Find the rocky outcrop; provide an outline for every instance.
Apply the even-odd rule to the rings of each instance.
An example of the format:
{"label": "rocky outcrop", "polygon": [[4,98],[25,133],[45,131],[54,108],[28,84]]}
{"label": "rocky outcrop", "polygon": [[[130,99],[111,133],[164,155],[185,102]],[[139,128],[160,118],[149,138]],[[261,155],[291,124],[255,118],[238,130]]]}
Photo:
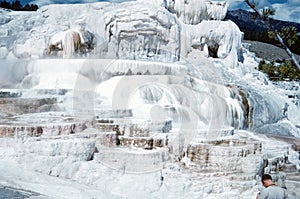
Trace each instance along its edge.
{"label": "rocky outcrop", "polygon": [[0,104],[1,112],[4,113],[14,114],[19,113],[28,113],[43,112],[47,112],[53,110],[58,110],[57,103],[57,99],[55,98],[17,98],[13,97],[15,98],[0,98]]}
{"label": "rocky outcrop", "polygon": [[67,58],[72,58],[80,56],[86,55],[87,52],[94,48],[94,35],[89,31],[82,30],[78,31],[74,30],[66,30],[68,31],[59,32],[53,35],[50,40],[48,47],[47,54],[50,56],[60,57]]}
{"label": "rocky outcrop", "polygon": [[[233,141],[235,140],[214,140],[216,141],[206,142],[196,144],[188,145],[186,153],[186,157],[190,158],[192,165],[190,166],[198,168],[196,170],[200,170],[212,172],[220,172],[222,171],[230,173],[233,172],[243,172],[243,166],[244,161],[242,161],[243,158],[247,159],[247,155],[255,155],[253,154],[260,155],[262,148],[262,143],[255,141],[251,142],[239,140]],[[254,171],[254,177],[257,171]],[[226,157],[226,159],[223,158]]]}

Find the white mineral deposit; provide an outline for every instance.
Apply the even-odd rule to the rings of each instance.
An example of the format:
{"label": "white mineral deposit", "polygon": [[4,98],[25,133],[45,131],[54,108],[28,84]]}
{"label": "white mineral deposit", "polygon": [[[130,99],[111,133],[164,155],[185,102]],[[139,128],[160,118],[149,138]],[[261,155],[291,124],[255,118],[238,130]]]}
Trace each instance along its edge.
{"label": "white mineral deposit", "polygon": [[286,185],[290,198],[300,198],[299,158],[300,144],[300,110],[286,94],[286,90],[271,83],[265,75],[256,69],[260,60],[243,44],[243,34],[233,22],[224,20],[229,3],[203,0],[138,0],[119,3],[104,2],[84,4],[54,4],[41,7],[35,12],[0,10],[0,187],[10,187],[14,189],[30,191],[39,194],[30,198],[87,198],[163,198],[167,199],[182,198],[193,198],[214,199],[218,198],[253,199],[261,188],[260,178],[263,173],[270,173],[281,187]]}

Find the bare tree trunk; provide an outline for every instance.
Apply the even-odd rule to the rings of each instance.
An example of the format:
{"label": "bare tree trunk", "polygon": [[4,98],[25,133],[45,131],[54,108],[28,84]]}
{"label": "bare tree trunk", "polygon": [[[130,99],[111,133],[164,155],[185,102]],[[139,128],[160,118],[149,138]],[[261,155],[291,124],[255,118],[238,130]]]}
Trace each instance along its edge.
{"label": "bare tree trunk", "polygon": [[[299,70],[300,68],[300,67],[299,63],[294,55],[285,43],[284,41],[277,31],[273,29],[271,25],[269,23],[268,28],[275,33],[276,37],[280,43],[282,47],[287,53],[291,58],[293,62]],[[244,0],[258,15],[262,20],[263,18],[262,13],[257,9],[255,5],[249,2],[249,0]],[[264,19],[263,22],[266,26],[267,25]]]}

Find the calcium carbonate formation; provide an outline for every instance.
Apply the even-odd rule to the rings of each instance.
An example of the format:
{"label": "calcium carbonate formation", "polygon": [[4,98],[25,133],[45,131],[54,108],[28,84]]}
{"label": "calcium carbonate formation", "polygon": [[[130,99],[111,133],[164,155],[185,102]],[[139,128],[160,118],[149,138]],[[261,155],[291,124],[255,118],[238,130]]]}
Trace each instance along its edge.
{"label": "calcium carbonate formation", "polygon": [[[285,93],[272,84],[265,75],[256,70],[258,59],[242,45],[243,34],[233,22],[224,20],[229,3],[203,0],[161,0],[151,1],[139,0],[120,3],[105,2],[89,4],[50,5],[42,7],[36,12],[19,12],[0,10],[0,147],[0,177],[2,181],[24,189],[29,189],[53,198],[241,198],[254,198],[258,188],[259,176],[265,172],[271,173],[284,185],[283,169],[295,172],[299,170],[298,147],[295,141],[279,141],[260,135],[287,136],[300,137],[300,110],[286,97]],[[24,165],[29,172],[19,172]],[[1,177],[1,173],[9,173]],[[50,188],[45,190],[43,185]]]}

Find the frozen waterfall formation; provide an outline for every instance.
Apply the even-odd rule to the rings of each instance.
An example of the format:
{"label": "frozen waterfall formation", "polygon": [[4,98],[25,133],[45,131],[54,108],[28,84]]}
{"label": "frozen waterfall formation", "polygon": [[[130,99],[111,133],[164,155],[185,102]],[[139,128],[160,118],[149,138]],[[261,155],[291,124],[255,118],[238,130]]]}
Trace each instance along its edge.
{"label": "frozen waterfall formation", "polygon": [[[111,194],[117,197],[141,198],[147,195],[151,198],[156,197],[175,198],[179,195],[185,198],[212,198],[249,196],[249,192],[256,191],[256,176],[268,171],[282,179],[280,171],[288,167],[292,173],[299,167],[298,153],[299,143],[272,141],[251,132],[300,137],[300,111],[282,92],[272,85],[264,75],[256,70],[257,60],[242,44],[242,33],[232,21],[222,21],[227,11],[228,3],[203,0],[156,0],[151,2],[140,0],[115,4],[107,2],[75,5],[51,5],[40,8],[37,12],[11,12],[0,9],[0,109],[0,155],[0,159],[11,158],[32,169],[48,175],[75,180],[108,194],[98,198],[111,198]],[[290,162],[282,162],[283,151]],[[59,198],[54,192],[50,197]],[[102,188],[111,187],[110,192]],[[140,176],[146,176],[146,182]]]}
{"label": "frozen waterfall formation", "polygon": [[[53,5],[44,7],[32,16],[25,20],[9,14],[2,16],[2,25],[3,29],[1,37],[4,48],[2,56],[6,56],[12,51],[15,56],[21,58],[32,57],[57,56],[67,58],[86,56],[98,58],[152,59],[150,60],[178,61],[185,58],[194,48],[206,52],[207,56],[216,57],[227,60],[232,68],[236,66],[241,45],[241,33],[235,24],[229,21],[220,22],[225,16],[228,7],[228,3],[219,3],[203,0],[193,1],[158,1],[149,3],[141,2],[128,2],[126,7],[121,4],[110,4],[106,3],[76,6],[61,6]],[[16,27],[20,21],[24,21],[24,26]],[[15,40],[15,42],[6,43],[10,40]],[[207,21],[212,19],[217,21]]]}
{"label": "frozen waterfall formation", "polygon": [[[270,128],[277,133],[282,133],[298,136],[300,131],[294,125],[299,125],[297,118],[297,113],[288,110],[294,109],[292,104],[285,112],[286,103],[280,94],[276,99],[272,93],[265,92],[257,86],[249,86],[247,81],[242,81],[240,77],[258,73],[252,69],[256,63],[252,58],[243,58],[241,42],[242,34],[234,23],[230,21],[221,21],[224,17],[228,7],[227,3],[201,0],[177,1],[157,1],[150,3],[141,0],[136,2],[128,2],[117,4],[107,3],[100,3],[76,5],[51,5],[43,7],[36,13],[26,12],[19,14],[1,9],[1,57],[3,58],[0,82],[3,88],[87,90],[91,93],[96,93],[87,110],[98,109],[106,103],[118,109],[136,108],[135,114],[153,119],[149,112],[163,112],[174,121],[184,120],[195,121],[195,129],[223,129],[249,129],[267,133]],[[112,91],[114,89],[130,91],[121,103],[115,99],[125,97]],[[85,56],[89,59],[57,60],[52,58],[81,58]],[[260,75],[254,79],[259,79],[258,84],[268,84]],[[164,108],[151,108],[152,103]],[[145,113],[138,108],[141,105],[145,106]],[[23,61],[14,60],[16,58],[28,58]],[[106,85],[112,89],[106,89]]]}

